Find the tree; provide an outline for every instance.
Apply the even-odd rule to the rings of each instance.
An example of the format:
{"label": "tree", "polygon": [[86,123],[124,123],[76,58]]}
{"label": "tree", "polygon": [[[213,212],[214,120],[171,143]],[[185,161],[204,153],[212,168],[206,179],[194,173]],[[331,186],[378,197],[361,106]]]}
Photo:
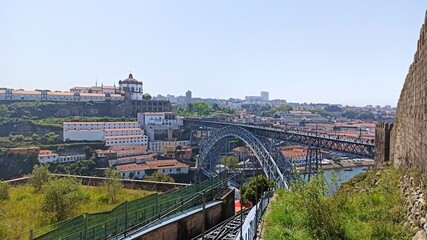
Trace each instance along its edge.
{"label": "tree", "polygon": [[149,93],[145,93],[144,95],[143,93],[143,99],[147,100],[151,100],[152,98],[152,97]]}
{"label": "tree", "polygon": [[31,139],[34,141],[39,141],[40,139],[39,135],[35,133],[31,136]]}
{"label": "tree", "polygon": [[114,169],[110,168],[107,168],[105,172],[107,180],[105,181],[104,186],[105,189],[107,193],[108,197],[110,203],[116,203],[117,199],[120,194],[122,190],[123,186],[121,182],[120,175],[118,171]]}
{"label": "tree", "polygon": [[288,104],[281,104],[275,108],[276,111],[281,112],[288,112],[293,110],[293,108]]}
{"label": "tree", "polygon": [[7,200],[9,199],[9,195],[10,185],[8,182],[4,182],[0,181],[0,201],[3,200]]}
{"label": "tree", "polygon": [[256,176],[251,178],[248,184],[243,185],[241,190],[242,202],[245,203],[249,201],[255,204],[256,204],[256,201],[260,199],[264,192],[267,191],[274,186],[274,181],[270,179],[269,179],[263,175],[258,175]]}
{"label": "tree", "polygon": [[44,135],[44,136],[46,140],[50,143],[55,143],[58,139],[59,135],[54,132],[50,132]]}
{"label": "tree", "polygon": [[45,193],[44,199],[42,205],[42,210],[47,213],[51,214],[55,221],[61,221],[66,219],[70,217],[74,211],[83,200],[84,198],[84,194],[81,185],[75,181],[69,178],[62,178],[49,181],[43,188]]}
{"label": "tree", "polygon": [[0,107],[0,119],[4,119],[9,117],[10,116],[10,112],[9,110],[6,106],[2,105]]}
{"label": "tree", "polygon": [[146,176],[145,176],[143,180],[149,181],[166,182],[175,182],[173,178],[171,176],[161,173],[157,171],[156,171],[151,174],[152,175]]}
{"label": "tree", "polygon": [[225,156],[221,159],[221,163],[226,166],[227,169],[233,169],[233,170],[237,168],[239,162],[237,158],[233,156]]}
{"label": "tree", "polygon": [[50,171],[49,173],[48,165],[35,165],[33,169],[32,173],[29,179],[30,184],[34,187],[35,192],[40,192],[42,189],[43,185],[47,183],[50,180],[51,176]]}

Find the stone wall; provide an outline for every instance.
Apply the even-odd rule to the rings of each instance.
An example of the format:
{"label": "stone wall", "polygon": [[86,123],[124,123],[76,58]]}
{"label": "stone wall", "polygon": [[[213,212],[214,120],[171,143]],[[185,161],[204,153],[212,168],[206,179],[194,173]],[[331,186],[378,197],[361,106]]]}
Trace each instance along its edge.
{"label": "stone wall", "polygon": [[424,174],[427,174],[427,16],[426,14],[425,22],[422,27],[416,53],[415,53],[413,62],[410,67],[399,99],[394,127],[392,131],[391,146],[391,153],[390,158],[395,166],[401,166],[401,165],[419,168]]}

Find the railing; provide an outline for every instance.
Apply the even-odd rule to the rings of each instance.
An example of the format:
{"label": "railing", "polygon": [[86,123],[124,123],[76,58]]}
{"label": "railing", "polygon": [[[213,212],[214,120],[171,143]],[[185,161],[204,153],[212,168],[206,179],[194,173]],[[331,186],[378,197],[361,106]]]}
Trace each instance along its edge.
{"label": "railing", "polygon": [[[206,201],[210,201],[214,199],[215,194],[227,186],[228,174],[225,172],[215,177],[207,180],[169,193],[161,194],[154,194],[133,201],[125,202],[110,211],[95,213],[81,215],[62,223],[59,227],[47,233],[43,234],[33,239],[45,240],[58,239],[73,239],[85,240],[89,239],[93,240],[104,239],[115,236],[120,235],[126,236],[129,231],[145,226],[161,218],[175,214],[196,206],[202,204],[202,199],[200,195],[201,190],[205,192]],[[38,235],[37,231],[31,233],[36,236]]]}
{"label": "railing", "polygon": [[243,224],[241,233],[238,234],[235,239],[238,240],[244,239],[245,240],[254,240],[257,234],[259,220],[260,220],[267,207],[270,202],[272,192],[266,192],[259,203],[253,207],[252,208],[247,215]]}

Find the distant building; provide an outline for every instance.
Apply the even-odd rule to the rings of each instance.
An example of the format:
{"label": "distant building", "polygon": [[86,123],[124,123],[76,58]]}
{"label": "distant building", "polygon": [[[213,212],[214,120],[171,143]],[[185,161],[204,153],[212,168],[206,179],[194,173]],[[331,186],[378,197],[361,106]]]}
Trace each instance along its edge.
{"label": "distant building", "polygon": [[187,104],[188,103],[191,103],[192,101],[192,93],[189,89],[186,93],[186,97],[185,95],[186,99]]}
{"label": "distant building", "polygon": [[253,104],[265,103],[269,101],[269,92],[263,91],[260,94],[260,96],[246,96],[245,98],[245,102]]}
{"label": "distant building", "polygon": [[261,93],[261,97],[262,101],[266,101],[265,102],[269,101],[269,92],[263,91]]}
{"label": "distant building", "polygon": [[129,74],[128,78],[119,81],[119,87],[113,86],[103,86],[81,87],[75,87],[70,89],[70,92],[43,90],[30,91],[7,89],[0,89],[0,101],[55,101],[78,102],[113,102],[117,104],[121,104],[122,109],[129,114],[135,115],[139,112],[162,112],[171,111],[171,103],[167,100],[143,100],[143,83],[135,79],[132,74]]}

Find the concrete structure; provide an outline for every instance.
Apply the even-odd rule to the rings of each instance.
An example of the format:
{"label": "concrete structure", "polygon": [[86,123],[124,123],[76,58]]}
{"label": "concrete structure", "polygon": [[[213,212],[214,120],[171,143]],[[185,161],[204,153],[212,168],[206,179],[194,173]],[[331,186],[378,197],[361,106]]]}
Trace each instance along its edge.
{"label": "concrete structure", "polygon": [[234,190],[230,190],[217,201],[206,204],[205,219],[203,214],[202,205],[192,210],[170,219],[165,220],[158,224],[134,232],[130,237],[130,239],[141,240],[151,240],[158,239],[171,240],[192,239],[197,236],[202,232],[202,225],[204,224],[206,231],[235,215],[235,204],[234,197],[235,195]]}
{"label": "concrete structure", "polygon": [[426,14],[424,23],[421,29],[416,51],[413,62],[409,68],[398,103],[395,122],[392,132],[391,143],[391,154],[390,158],[395,166],[412,166],[421,170],[423,174],[427,174],[427,100],[427,74],[426,70],[427,66],[427,14]]}
{"label": "concrete structure", "polygon": [[133,178],[137,178],[141,179],[147,175],[147,170],[152,170],[157,171],[161,173],[169,175],[178,174],[188,174],[189,170],[189,165],[181,163],[176,160],[152,160],[150,161],[146,161],[145,163],[141,164],[134,163],[121,165],[117,165],[116,168],[122,178],[126,179]]}
{"label": "concrete structure", "polygon": [[378,123],[376,124],[375,133],[375,150],[376,148],[375,157],[375,162],[376,166],[381,166],[382,164],[390,161],[390,140],[391,132],[393,128],[393,124],[383,123]]}

